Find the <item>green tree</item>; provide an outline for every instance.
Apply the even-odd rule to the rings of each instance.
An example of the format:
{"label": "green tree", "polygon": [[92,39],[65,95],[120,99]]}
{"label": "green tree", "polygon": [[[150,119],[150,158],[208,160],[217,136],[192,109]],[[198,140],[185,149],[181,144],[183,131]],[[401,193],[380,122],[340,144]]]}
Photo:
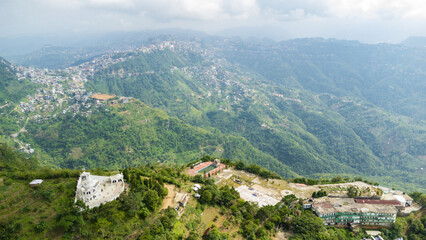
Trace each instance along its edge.
{"label": "green tree", "polygon": [[201,194],[201,196],[200,201],[204,203],[210,203],[208,204],[212,203],[213,194],[212,194],[210,190],[204,190]]}
{"label": "green tree", "polygon": [[304,213],[300,216],[293,219],[291,223],[292,228],[294,233],[303,234],[307,234],[307,235],[311,234],[315,234],[320,232],[324,230],[324,227],[322,219],[316,216],[312,213],[308,212]]}
{"label": "green tree", "polygon": [[156,210],[159,204],[160,200],[160,199],[156,191],[149,189],[146,193],[144,199],[144,201],[148,209],[153,212],[154,211]]}

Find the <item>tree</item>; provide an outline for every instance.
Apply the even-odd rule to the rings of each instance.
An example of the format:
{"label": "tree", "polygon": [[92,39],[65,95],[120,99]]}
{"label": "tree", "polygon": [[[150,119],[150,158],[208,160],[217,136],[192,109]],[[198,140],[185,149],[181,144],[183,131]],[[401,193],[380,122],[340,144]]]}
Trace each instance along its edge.
{"label": "tree", "polygon": [[216,227],[213,227],[208,233],[207,235],[203,236],[203,239],[208,240],[225,240],[229,239],[228,235],[220,232]]}
{"label": "tree", "polygon": [[201,194],[201,196],[200,201],[204,203],[211,203],[212,201],[213,195],[210,190],[204,190]]}
{"label": "tree", "polygon": [[320,232],[324,229],[323,222],[321,218],[317,217],[312,213],[306,213],[308,212],[304,213],[300,216],[293,219],[291,224],[294,233],[305,234],[319,233]]}
{"label": "tree", "polygon": [[254,221],[248,220],[250,221],[247,221],[243,224],[242,225],[241,232],[242,230],[242,235],[246,237],[247,239],[250,236],[255,234],[258,225],[253,222]]}
{"label": "tree", "polygon": [[159,203],[160,199],[156,191],[149,189],[146,193],[144,199],[144,201],[148,209],[153,212],[154,211],[156,210]]}
{"label": "tree", "polygon": [[103,237],[105,236],[106,232],[106,231],[110,230],[111,222],[110,222],[106,219],[102,217],[98,218],[96,223],[95,226],[95,227],[99,233],[101,233]]}
{"label": "tree", "polygon": [[237,170],[245,170],[246,166],[246,164],[244,162],[240,161],[238,161],[235,166]]}
{"label": "tree", "polygon": [[165,211],[163,216],[162,216],[160,220],[163,226],[166,230],[172,230],[177,220],[177,214],[175,210],[173,208],[169,207],[165,210]]}
{"label": "tree", "polygon": [[343,182],[343,178],[340,176],[338,176],[331,179],[332,184],[333,183],[338,183]]}
{"label": "tree", "polygon": [[284,196],[282,200],[284,203],[284,204],[288,205],[297,200],[297,197],[293,194],[288,195]]}
{"label": "tree", "polygon": [[359,191],[356,187],[352,186],[351,185],[348,189],[348,191],[347,195],[350,197],[354,197],[358,195]]}
{"label": "tree", "polygon": [[143,199],[142,193],[138,192],[130,192],[129,195],[125,196],[123,201],[122,208],[127,214],[128,216],[133,217],[140,213],[141,208],[145,207],[145,203],[143,202],[144,198]]}
{"label": "tree", "polygon": [[193,182],[200,183],[204,183],[204,178],[200,175],[196,175],[195,177],[194,175]]}

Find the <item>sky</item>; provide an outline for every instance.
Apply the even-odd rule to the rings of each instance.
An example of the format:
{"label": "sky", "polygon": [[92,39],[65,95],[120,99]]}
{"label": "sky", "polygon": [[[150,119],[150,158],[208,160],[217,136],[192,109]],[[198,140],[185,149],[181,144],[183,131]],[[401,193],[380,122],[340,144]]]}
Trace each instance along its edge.
{"label": "sky", "polygon": [[133,31],[172,28],[176,28],[200,30],[212,34],[217,34],[267,37],[279,40],[307,37],[318,37],[357,40],[368,43],[386,42],[391,43],[397,43],[411,36],[426,36],[426,1],[422,0],[0,0],[0,37],[17,37],[48,34],[62,34],[69,33],[73,34],[104,33],[114,31]]}

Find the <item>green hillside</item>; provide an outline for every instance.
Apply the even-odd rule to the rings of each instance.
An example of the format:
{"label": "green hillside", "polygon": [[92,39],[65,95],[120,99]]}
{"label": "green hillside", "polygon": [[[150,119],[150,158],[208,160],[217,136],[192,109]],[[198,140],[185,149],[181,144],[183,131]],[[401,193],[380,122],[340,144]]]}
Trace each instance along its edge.
{"label": "green hillside", "polygon": [[367,101],[388,111],[412,117],[417,119],[426,120],[426,113],[425,109],[426,101],[423,95],[426,90],[426,84],[423,80],[426,73],[426,49],[410,48],[403,45],[380,44],[370,45],[352,41],[348,41],[317,39],[295,39],[297,40],[284,41],[268,47],[247,42],[237,41],[227,45],[222,45],[222,51],[229,60],[240,64],[261,74],[271,83],[278,84],[284,86],[308,89],[316,93],[330,93],[341,97],[348,96],[354,96]]}
{"label": "green hillside", "polygon": [[[49,84],[40,84],[37,94],[26,100],[21,108],[16,103],[4,105],[0,111],[0,140],[27,152],[34,151],[44,165],[71,168],[117,168],[157,162],[183,164],[207,154],[215,157],[230,158],[258,164],[287,178],[300,174],[307,177],[359,176],[376,181],[384,180],[392,187],[401,187],[408,191],[425,191],[426,179],[422,169],[426,169],[425,160],[426,127],[422,117],[424,113],[423,81],[419,80],[424,76],[423,53],[397,45],[367,45],[356,42],[316,39],[303,39],[268,45],[235,40],[224,41],[220,40],[201,42],[175,42],[176,48],[157,48],[111,54],[87,63],[78,70],[43,71],[39,73],[49,80]],[[13,68],[5,64],[1,82],[8,82],[8,86],[25,90],[3,91],[4,100],[22,99],[35,85],[15,78]],[[103,104],[90,98],[90,92],[114,93],[119,97]],[[128,103],[114,103],[120,96],[136,98],[140,101]],[[390,84],[397,93],[389,92],[382,83]],[[392,85],[395,80],[399,85]],[[86,73],[93,68],[94,72]]]}
{"label": "green hillside", "polygon": [[27,95],[34,91],[34,86],[31,82],[26,79],[18,80],[15,74],[15,70],[11,66],[9,62],[4,59],[0,57],[0,105],[2,105],[6,102],[17,102]]}
{"label": "green hillside", "polygon": [[[412,190],[425,185],[426,180],[419,168],[425,167],[423,159],[426,139],[424,123],[388,112],[370,103],[362,95],[352,94],[346,83],[341,83],[340,88],[333,82],[332,94],[318,94],[314,92],[328,92],[326,88],[315,88],[312,84],[330,85],[320,79],[312,78],[312,83],[302,83],[312,72],[308,63],[296,76],[286,72],[272,60],[244,63],[242,59],[250,59],[255,60],[267,56],[258,45],[256,51],[248,49],[244,45],[239,48],[242,53],[228,58],[233,61],[241,60],[241,63],[219,62],[210,57],[202,57],[194,51],[175,51],[167,50],[148,53],[139,53],[124,61],[97,72],[86,85],[91,90],[135,97],[151,106],[160,108],[188,123],[200,127],[217,129],[222,133],[242,137],[258,150],[289,166],[293,171],[306,176],[333,173],[355,174],[380,178],[394,174],[397,180],[390,184],[402,184]],[[321,56],[329,50],[322,48],[317,49],[314,45],[310,56],[319,51]],[[293,85],[289,82],[279,82],[277,74],[282,74],[281,78],[293,81]],[[417,91],[416,86],[410,85],[406,88]],[[292,71],[296,71],[296,66],[288,66]],[[335,80],[330,72],[329,81]],[[250,70],[246,67],[239,64],[249,65]],[[293,56],[287,56],[286,62]],[[246,54],[258,54],[253,56]],[[413,99],[419,96],[413,95]]]}
{"label": "green hillside", "polygon": [[28,123],[26,128],[28,132],[22,135],[21,140],[30,144],[38,150],[36,154],[43,159],[44,164],[66,168],[104,168],[113,169],[136,166],[143,164],[160,162],[170,164],[184,164],[207,154],[217,157],[239,159],[252,163],[256,163],[275,171],[285,177],[298,176],[286,166],[272,157],[254,148],[245,139],[191,126],[176,118],[170,117],[162,111],[150,108],[139,101],[117,105],[97,110],[89,117],[68,114],[42,123],[34,122]]}
{"label": "green hillside", "polygon": [[[30,159],[4,144],[0,144],[0,239],[118,239],[188,239],[273,239],[279,234],[286,234],[291,240],[306,239],[337,239],[360,240],[368,236],[362,227],[357,231],[341,228],[324,226],[322,220],[309,210],[303,210],[302,200],[292,194],[286,196],[274,206],[260,206],[243,200],[233,186],[223,185],[219,186],[211,179],[204,179],[183,174],[185,170],[181,167],[156,164],[123,169],[124,179],[129,185],[119,198],[89,210],[81,201],[74,202],[76,184],[80,171],[64,169],[56,170],[40,166],[35,158]],[[418,211],[407,217],[398,217],[393,227],[388,229],[380,229],[385,240],[394,239],[401,236],[410,239],[422,239],[425,235],[424,225],[426,220],[424,211]],[[202,186],[198,193],[202,196],[198,199],[191,197],[187,203],[184,211],[181,216],[172,208],[167,206],[169,198],[178,192],[187,192],[193,195],[192,188],[196,182]],[[44,180],[41,186],[32,189],[28,183],[35,178],[40,178]],[[107,175],[115,172],[100,170],[89,170],[94,175]],[[425,194],[415,193],[411,195],[424,204]],[[221,159],[230,167],[236,163],[229,160]],[[246,168],[261,169],[258,165],[251,165]],[[194,161],[210,160],[209,156]],[[253,175],[265,183],[266,179]],[[242,163],[237,163],[238,169]]]}

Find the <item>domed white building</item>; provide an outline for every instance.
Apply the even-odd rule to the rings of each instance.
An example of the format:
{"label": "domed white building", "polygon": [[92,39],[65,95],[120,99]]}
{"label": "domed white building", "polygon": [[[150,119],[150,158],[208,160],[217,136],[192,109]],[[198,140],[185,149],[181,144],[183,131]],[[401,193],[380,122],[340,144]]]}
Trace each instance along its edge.
{"label": "domed white building", "polygon": [[88,172],[83,171],[83,173],[81,174],[77,184],[76,195],[75,201],[80,200],[84,202],[89,208],[97,207],[104,203],[112,201],[118,198],[124,190],[125,184],[123,178],[123,174],[121,173],[111,176],[102,176],[92,175]]}

